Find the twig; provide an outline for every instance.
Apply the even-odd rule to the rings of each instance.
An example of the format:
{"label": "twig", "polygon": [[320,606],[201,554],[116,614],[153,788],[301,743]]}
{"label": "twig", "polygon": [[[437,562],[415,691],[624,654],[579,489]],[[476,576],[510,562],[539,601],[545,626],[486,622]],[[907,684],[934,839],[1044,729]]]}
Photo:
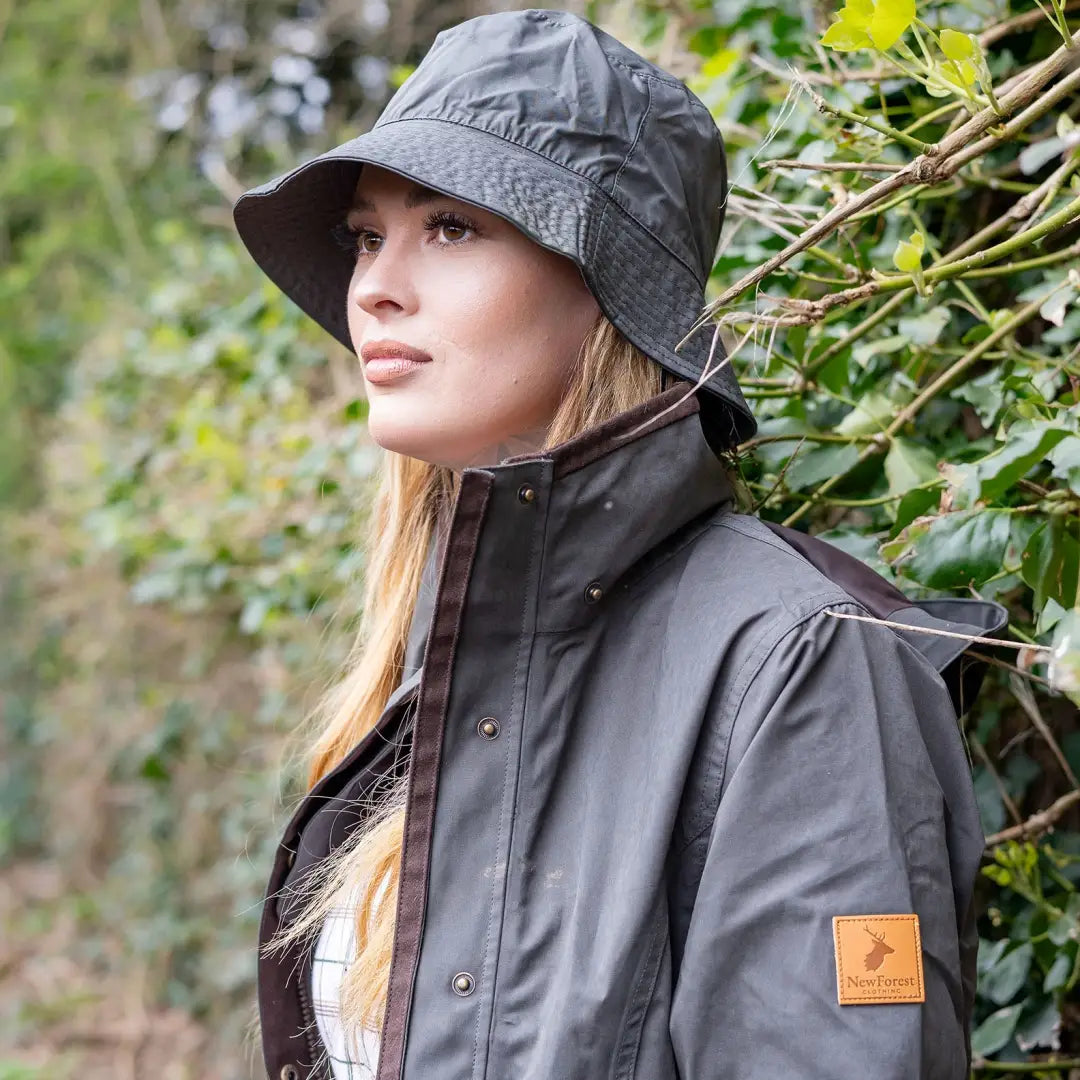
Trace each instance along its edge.
{"label": "twig", "polygon": [[[1035,242],[1080,218],[1080,196],[1054,214],[1043,219],[1038,225],[1017,234],[1001,243],[974,253],[962,259],[936,264],[920,272],[923,278],[930,285],[960,276],[987,263],[993,262]],[[865,300],[881,292],[910,288],[914,279],[912,274],[879,275],[875,280],[810,301],[799,298],[782,297],[779,301],[782,305],[817,314],[816,322],[834,308]]]}
{"label": "twig", "polygon": [[972,1063],[972,1070],[1019,1074],[1023,1073],[1050,1072],[1080,1067],[1080,1058],[1065,1058],[1054,1060],[1047,1060],[1020,1062],[1002,1062],[976,1058]]}
{"label": "twig", "polygon": [[835,162],[815,163],[799,161],[792,159],[774,159],[758,163],[762,169],[778,168],[791,168],[815,171],[840,172],[893,172],[898,171],[905,166],[900,164],[865,162]]}
{"label": "twig", "polygon": [[[1074,59],[1075,50],[1063,45],[1045,61],[1033,67],[1013,90],[1001,96],[1001,107],[1009,113],[1021,107],[1025,111],[1008,125],[1005,131],[984,140],[977,140],[992,126],[1000,123],[1000,116],[990,107],[983,109],[951,134],[898,171],[830,211],[797,240],[736,282],[710,303],[680,345],[721,309],[797,254],[820,242],[854,214],[878,203],[911,182],[937,184],[949,179],[961,165],[1005,141],[1037,116],[1046,111],[1080,85],[1080,67],[1049,92],[1039,95],[1044,85],[1063,71]],[[1072,40],[1080,45],[1079,30]],[[973,144],[981,148],[972,154]]]}
{"label": "twig", "polygon": [[[1025,29],[1040,24],[1045,17],[1042,12],[1037,9],[1032,9],[995,25],[978,35],[978,41],[984,50],[1002,38],[1006,37],[1016,31]],[[1080,11],[1080,0],[1074,0],[1064,6],[1065,13]]]}
{"label": "twig", "polygon": [[978,756],[994,782],[1004,805],[1012,818],[1018,823],[1016,827],[1022,827],[1023,819],[1018,808],[1008,792],[984,745],[976,738],[972,738],[969,743],[975,747],[976,756]]}
{"label": "twig", "polygon": [[833,617],[866,622],[901,630],[959,639],[967,641],[1006,647],[1018,650],[1053,652],[1052,647],[1032,645],[1025,643],[943,630],[935,628],[916,626],[889,620],[826,609],[824,613]]}
{"label": "twig", "polygon": [[788,469],[795,460],[806,438],[805,434],[800,439],[798,444],[781,469],[774,483],[770,489],[752,508],[752,512],[755,513],[763,506],[764,506],[780,486]]}
{"label": "twig", "polygon": [[932,151],[932,146],[924,141],[882,122],[828,102],[807,83],[802,73],[793,69],[793,76],[807,92],[820,112],[833,115],[871,129],[906,146],[920,154],[926,154]]}
{"label": "twig", "polygon": [[[1021,823],[985,837],[987,848],[1012,840],[1018,840],[1051,829],[1060,818],[1074,805],[1080,802],[1080,790],[1074,790],[1060,797],[1045,810],[1037,813]],[[978,747],[978,740],[973,740]]]}
{"label": "twig", "polygon": [[1040,711],[1029,686],[1015,676],[1010,678],[1010,686],[1016,699],[1048,746],[1067,779],[1073,788],[1080,789],[1080,783]]}
{"label": "twig", "polygon": [[978,279],[997,276],[1007,276],[1043,266],[1051,265],[1076,258],[1080,258],[1080,240],[1071,245],[1049,254],[987,268],[968,270],[963,277],[967,279]]}
{"label": "twig", "polygon": [[969,650],[968,655],[985,663],[1013,673],[1019,676],[1041,684],[1047,688],[1051,686],[1049,680],[1037,675],[1030,671],[1020,668],[1001,659],[975,650]]}

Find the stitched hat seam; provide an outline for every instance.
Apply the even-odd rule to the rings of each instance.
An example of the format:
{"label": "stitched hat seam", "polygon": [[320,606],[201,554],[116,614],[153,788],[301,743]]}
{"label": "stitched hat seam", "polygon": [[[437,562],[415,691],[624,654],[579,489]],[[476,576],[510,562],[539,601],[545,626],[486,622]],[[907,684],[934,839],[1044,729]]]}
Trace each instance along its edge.
{"label": "stitched hat seam", "polygon": [[[396,118],[374,126],[371,131],[381,130],[395,124],[416,121],[431,121],[450,124],[498,139],[510,146],[534,156],[589,185],[606,198],[612,200],[624,214],[674,259],[680,263],[700,286],[703,284],[701,276],[685,259],[674,251],[615,196],[607,191],[595,180],[533,149],[503,135],[478,126],[449,118],[432,116],[410,116]],[[340,158],[347,158],[347,153],[341,153]],[[312,162],[320,160],[316,157]]]}

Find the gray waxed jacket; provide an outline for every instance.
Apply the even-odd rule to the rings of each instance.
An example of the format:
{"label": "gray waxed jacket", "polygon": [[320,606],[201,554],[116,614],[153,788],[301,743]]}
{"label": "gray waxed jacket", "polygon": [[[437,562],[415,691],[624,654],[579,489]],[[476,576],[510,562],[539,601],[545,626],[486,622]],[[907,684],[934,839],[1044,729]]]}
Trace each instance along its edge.
{"label": "gray waxed jacket", "polygon": [[[356,801],[411,748],[411,770],[394,947],[377,1080],[962,1080],[967,1077],[976,944],[972,892],[983,843],[957,712],[966,709],[982,675],[961,641],[830,616],[830,610],[978,634],[998,630],[1005,614],[996,604],[949,599],[914,604],[866,566],[827,544],[735,511],[725,470],[703,435],[695,395],[642,431],[633,429],[683,396],[685,382],[549,451],[465,471],[449,528],[432,550],[409,639],[406,674],[372,732],[302,800],[283,835],[267,889],[259,941],[289,919],[288,886],[336,846],[356,823]],[[840,1005],[832,919],[869,914],[918,914],[924,1001]],[[306,989],[309,957],[303,951],[259,960],[259,1002],[265,1063],[272,1080],[312,1078],[319,1048]]]}

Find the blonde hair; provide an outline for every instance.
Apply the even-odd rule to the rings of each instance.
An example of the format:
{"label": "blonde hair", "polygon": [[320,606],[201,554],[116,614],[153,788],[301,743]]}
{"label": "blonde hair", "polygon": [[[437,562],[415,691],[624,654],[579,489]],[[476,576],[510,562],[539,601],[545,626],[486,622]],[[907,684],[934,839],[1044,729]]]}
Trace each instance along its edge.
{"label": "blonde hair", "polygon": [[[457,494],[460,477],[454,470],[388,451],[384,458],[367,537],[368,556],[361,622],[341,680],[320,700],[310,717],[319,733],[309,751],[309,787],[332,770],[377,722],[390,695],[401,680],[407,640],[429,544]],[[282,951],[314,939],[331,908],[355,903],[356,952],[341,982],[341,1015],[347,1038],[354,1043],[361,1027],[381,1030],[392,953],[407,775],[384,784],[365,801],[363,822],[306,877],[291,900],[301,912],[267,944],[266,952]],[[601,316],[585,338],[543,446],[551,447],[662,392],[677,380]]]}

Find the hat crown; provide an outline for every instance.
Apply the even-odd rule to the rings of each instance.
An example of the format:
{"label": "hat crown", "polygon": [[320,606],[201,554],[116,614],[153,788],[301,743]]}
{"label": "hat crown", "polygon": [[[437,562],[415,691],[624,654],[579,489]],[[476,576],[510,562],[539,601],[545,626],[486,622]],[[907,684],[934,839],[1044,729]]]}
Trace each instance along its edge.
{"label": "hat crown", "polygon": [[375,127],[416,119],[439,120],[478,129],[538,154],[596,185],[669,249],[704,284],[712,264],[723,216],[726,171],[722,138],[708,110],[684,84],[586,20],[571,13],[534,9],[482,15],[440,32],[423,60],[387,104]]}

